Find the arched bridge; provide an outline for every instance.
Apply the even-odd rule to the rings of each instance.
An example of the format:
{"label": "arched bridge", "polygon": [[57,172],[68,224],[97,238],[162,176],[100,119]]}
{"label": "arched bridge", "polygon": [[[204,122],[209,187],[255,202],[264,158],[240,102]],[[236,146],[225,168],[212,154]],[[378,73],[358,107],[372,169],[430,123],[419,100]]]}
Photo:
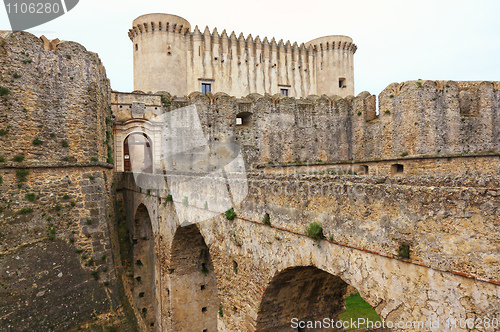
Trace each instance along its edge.
{"label": "arched bridge", "polygon": [[[170,195],[170,188],[146,189],[148,183],[165,181],[162,175],[145,175],[137,182],[132,173],[122,173],[121,191],[129,229],[130,253],[129,261],[130,291],[142,329],[154,331],[331,331],[324,321],[335,322],[344,308],[344,295],[347,285],[353,286],[389,326],[397,330],[427,331],[466,330],[465,321],[480,324],[491,322],[486,330],[495,330],[492,324],[500,317],[500,295],[498,259],[498,247],[494,247],[499,208],[498,191],[485,185],[453,182],[428,182],[421,178],[397,178],[327,175],[286,175],[247,173],[248,196],[234,208],[236,217],[215,211],[211,217],[192,224],[186,223],[186,215],[178,211],[197,200],[206,201],[202,209],[198,207],[200,216],[211,210],[213,203],[213,188],[191,182],[193,196],[178,201]],[[304,234],[312,221],[322,224],[325,239],[317,240]],[[314,329],[302,328],[293,323],[302,322],[323,322]],[[400,256],[402,245],[411,251],[408,259]],[[190,178],[185,173],[174,176]]]}

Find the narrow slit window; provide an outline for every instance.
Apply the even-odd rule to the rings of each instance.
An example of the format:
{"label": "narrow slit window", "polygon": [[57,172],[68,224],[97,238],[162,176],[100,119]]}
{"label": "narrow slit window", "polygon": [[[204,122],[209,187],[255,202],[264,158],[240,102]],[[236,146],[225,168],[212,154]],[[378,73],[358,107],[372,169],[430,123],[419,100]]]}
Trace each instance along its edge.
{"label": "narrow slit window", "polygon": [[280,91],[280,93],[284,95],[285,96],[289,96],[289,89],[285,88],[281,88]]}

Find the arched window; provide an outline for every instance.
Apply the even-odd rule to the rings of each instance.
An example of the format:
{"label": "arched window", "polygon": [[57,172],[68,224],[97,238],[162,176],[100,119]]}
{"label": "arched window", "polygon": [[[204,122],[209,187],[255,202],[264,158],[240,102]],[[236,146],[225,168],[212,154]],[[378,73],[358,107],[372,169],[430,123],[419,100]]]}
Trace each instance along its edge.
{"label": "arched window", "polygon": [[124,172],[133,172],[152,173],[153,169],[153,161],[152,146],[151,141],[147,135],[143,133],[133,133],[126,138],[124,142]]}

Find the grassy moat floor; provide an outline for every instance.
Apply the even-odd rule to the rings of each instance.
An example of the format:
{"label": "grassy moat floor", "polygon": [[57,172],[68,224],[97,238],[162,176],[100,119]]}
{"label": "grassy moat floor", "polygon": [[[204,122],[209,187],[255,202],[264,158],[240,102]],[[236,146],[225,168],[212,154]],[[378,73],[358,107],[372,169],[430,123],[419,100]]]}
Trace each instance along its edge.
{"label": "grassy moat floor", "polygon": [[[374,322],[381,321],[380,317],[372,307],[371,307],[357,292],[347,297],[346,298],[346,304],[345,302],[346,311],[339,316],[339,319],[345,321],[356,321],[360,318],[364,318],[369,321]],[[364,324],[348,329],[349,331],[354,330],[366,328],[366,324]]]}

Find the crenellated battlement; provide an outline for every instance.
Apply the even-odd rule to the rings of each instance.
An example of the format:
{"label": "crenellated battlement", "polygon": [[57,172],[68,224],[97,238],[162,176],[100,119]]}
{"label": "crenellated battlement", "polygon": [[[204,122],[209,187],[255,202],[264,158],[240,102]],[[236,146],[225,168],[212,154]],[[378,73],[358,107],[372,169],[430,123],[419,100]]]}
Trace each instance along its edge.
{"label": "crenellated battlement", "polygon": [[[280,94],[261,94],[253,93],[240,98],[220,92],[206,94],[195,92],[183,97],[164,95],[163,100],[167,100],[168,108],[157,109],[162,97],[158,95],[124,95],[116,100],[143,100],[147,103],[145,113],[138,118],[150,120],[168,111],[195,104],[208,135],[214,140],[223,140],[232,137],[243,145],[248,163],[280,163],[316,161],[335,163],[352,160],[370,160],[373,164],[378,160],[414,160],[421,157],[448,158],[459,155],[468,156],[487,153],[498,153],[500,149],[500,82],[409,81],[390,84],[378,97],[380,106],[377,110],[376,96],[365,91],[355,96],[342,97],[335,95],[310,95],[304,98],[287,97]],[[127,123],[137,119],[128,108],[119,109],[117,103],[114,107],[117,121]],[[468,168],[463,171],[499,173],[500,169],[474,170]],[[243,127],[238,125],[237,118],[245,118]],[[387,172],[391,173],[389,161]]]}
{"label": "crenellated battlement", "polygon": [[190,23],[186,20],[180,17],[175,15],[165,14],[148,14],[139,17],[134,20],[132,29],[129,30],[129,38],[133,41],[136,36],[140,34],[149,32],[153,33],[156,31],[160,31],[178,33],[184,35],[190,33],[191,29]]}

